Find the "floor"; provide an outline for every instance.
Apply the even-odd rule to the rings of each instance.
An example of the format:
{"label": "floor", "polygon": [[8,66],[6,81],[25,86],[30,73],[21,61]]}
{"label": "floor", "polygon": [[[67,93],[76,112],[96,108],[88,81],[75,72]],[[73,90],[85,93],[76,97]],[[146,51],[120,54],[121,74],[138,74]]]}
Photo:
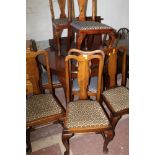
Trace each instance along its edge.
{"label": "floor", "polygon": [[[48,124],[48,125],[37,128],[37,130],[31,132],[32,151],[33,152],[28,155],[63,155],[65,148],[61,140],[62,126],[59,124]],[[93,133],[89,134],[78,134],[74,136],[70,139],[70,155],[104,155],[103,151],[102,151],[104,139],[103,138],[100,134],[96,134]],[[108,155],[128,155],[129,153],[129,120],[128,115],[126,115],[122,117],[122,118],[119,122],[116,127],[115,136],[113,140],[109,144],[109,151]],[[64,94],[62,89],[58,88],[56,91],[56,94],[62,103],[66,103],[64,101]]]}

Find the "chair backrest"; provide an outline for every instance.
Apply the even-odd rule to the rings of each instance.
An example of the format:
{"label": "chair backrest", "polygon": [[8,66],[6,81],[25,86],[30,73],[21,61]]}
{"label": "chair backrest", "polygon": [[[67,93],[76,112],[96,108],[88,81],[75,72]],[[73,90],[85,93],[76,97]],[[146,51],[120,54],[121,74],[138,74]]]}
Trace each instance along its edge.
{"label": "chair backrest", "polygon": [[36,40],[30,39],[32,40],[26,40],[26,48],[27,50],[36,51],[38,50],[37,45],[35,41]]}
{"label": "chair backrest", "polygon": [[129,29],[125,28],[120,28],[117,33],[118,40],[119,39],[129,39]]}
{"label": "chair backrest", "polygon": [[109,88],[112,88],[117,86],[117,58],[118,52],[122,52],[123,53],[122,68],[122,78],[121,85],[125,86],[126,82],[126,51],[128,49],[124,46],[119,46],[121,47],[113,48],[107,48],[103,50],[104,52],[108,57],[108,65],[107,69],[108,68],[109,84]]}
{"label": "chair backrest", "polygon": [[[91,92],[89,92],[88,87],[90,83],[90,79],[92,68],[92,60],[94,60],[98,61],[97,69],[98,73],[97,75],[98,79],[97,84],[97,90],[94,96],[96,96],[96,99],[99,101],[102,87],[101,86],[103,81],[102,80],[102,74],[104,62],[104,58],[105,56],[102,50],[90,51],[85,52],[77,49],[71,49],[65,59],[66,78],[66,92],[67,102],[70,102],[72,93],[72,81],[74,77],[75,79],[75,75],[76,73],[77,82],[78,80],[79,89],[76,94],[77,95],[79,96],[79,99],[84,99],[82,100],[88,99],[88,96],[91,96]],[[74,68],[74,65],[76,63],[77,69],[75,72]]]}
{"label": "chair backrest", "polygon": [[60,17],[58,18],[67,18],[65,11],[66,4],[66,0],[54,0],[56,1],[52,0],[49,0],[50,8],[50,9],[52,20],[55,19],[55,15],[53,2],[57,2],[60,10]]}
{"label": "chair backrest", "polygon": [[[50,90],[51,91],[52,91],[52,87],[51,80],[50,70],[48,56],[48,52],[46,51],[41,51],[33,52],[29,50],[27,50],[26,53],[26,73],[29,77],[29,79],[31,82],[33,86],[33,94],[38,94],[42,93],[43,88],[41,84],[41,78],[40,73],[41,75],[38,63],[38,56],[43,56],[45,62],[45,66],[47,71],[48,79],[48,83],[46,84],[46,88]],[[45,89],[45,86],[44,87]]]}
{"label": "chair backrest", "polygon": [[[78,20],[81,21],[85,21],[86,19],[86,12],[87,8],[88,0],[76,0],[78,1],[79,13]],[[96,12],[97,9],[96,8],[97,5],[96,4],[97,1],[96,0],[92,0],[92,20],[96,21],[95,20],[97,10]],[[70,18],[72,14],[73,16],[72,9],[73,11],[72,7],[73,7],[75,3],[74,4],[74,0],[68,0],[68,4],[71,4],[68,6],[69,10],[69,16]]]}

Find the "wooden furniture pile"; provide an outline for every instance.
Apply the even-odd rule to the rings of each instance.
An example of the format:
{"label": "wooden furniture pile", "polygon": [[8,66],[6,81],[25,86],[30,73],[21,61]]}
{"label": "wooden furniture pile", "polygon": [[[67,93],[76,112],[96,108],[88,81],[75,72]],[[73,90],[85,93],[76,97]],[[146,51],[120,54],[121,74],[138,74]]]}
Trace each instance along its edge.
{"label": "wooden furniture pile", "polygon": [[[125,87],[126,81],[126,48],[122,46],[117,48],[112,46],[116,38],[115,31],[113,28],[96,20],[96,0],[92,0],[92,18],[86,16],[86,10],[87,0],[78,0],[79,16],[75,18],[74,8],[74,4],[73,0],[68,0],[68,18],[65,12],[66,0],[57,0],[60,8],[60,18],[56,19],[54,13],[53,0],[49,0],[52,19],[53,33],[54,43],[58,52],[57,56],[55,56],[55,61],[59,60],[64,58],[60,57],[61,53],[61,34],[64,29],[68,29],[68,36],[67,45],[69,50],[68,54],[63,61],[60,62],[63,64],[57,64],[57,68],[56,68],[61,85],[64,89],[66,97],[66,110],[55,95],[55,87],[52,81],[52,59],[50,62],[51,57],[49,52],[45,51],[33,50],[32,47],[37,48],[31,44],[31,49],[28,49],[26,53],[26,63],[27,67],[26,74],[27,74],[26,83],[27,88],[26,91],[27,98],[26,102],[26,114],[27,112],[26,120],[27,134],[26,132],[27,140],[27,151],[31,152],[32,150],[30,139],[30,132],[34,127],[52,122],[59,122],[63,125],[62,139],[63,143],[66,148],[64,155],[69,155],[69,139],[77,133],[101,133],[104,139],[103,150],[104,154],[108,152],[108,145],[111,140],[113,140],[115,133],[115,128],[122,115],[129,113],[129,90]],[[98,34],[102,39],[102,34],[109,36],[108,44],[102,50],[84,51],[81,50],[81,44],[85,41],[87,43],[89,36],[93,37]],[[122,85],[117,87],[117,66],[118,52],[121,52],[123,56],[122,61],[121,73],[122,77]],[[75,33],[76,35],[76,49],[70,49],[70,45],[73,40]],[[46,73],[46,84],[43,84],[42,79],[42,67]],[[90,89],[92,77],[95,77],[93,84],[95,85],[94,90]],[[77,81],[78,89],[73,89],[75,80]],[[79,100],[74,100],[74,96],[78,96]],[[104,74],[105,69],[107,74]],[[41,62],[42,66],[39,66]]]}
{"label": "wooden furniture pile", "polygon": [[[61,104],[54,94],[54,88],[52,86],[50,69],[48,59],[48,51],[39,51],[35,52],[31,51],[27,51],[27,68],[31,68],[31,72],[26,72],[28,73],[27,80],[27,101],[26,105],[27,109],[27,142],[28,150],[31,151],[30,138],[30,131],[36,126],[44,124],[55,121],[61,122],[63,126],[62,140],[66,148],[65,155],[69,155],[69,138],[78,133],[88,133],[90,132],[101,133],[105,139],[103,147],[104,153],[108,152],[108,145],[110,141],[114,138],[115,127],[121,116],[129,112],[128,102],[129,98],[128,90],[125,86],[126,76],[125,78],[126,60],[126,47],[122,47],[118,48],[110,48],[102,50],[90,51],[83,51],[76,49],[71,49],[65,59],[65,68],[64,72],[66,75],[65,79],[66,81],[66,93],[67,107],[65,110],[61,105]],[[48,79],[49,83],[44,87],[41,88],[40,81],[40,76],[38,67],[37,58],[40,54],[45,56],[44,61],[48,75]],[[122,86],[118,87],[116,84],[117,67],[117,53],[119,49],[124,54],[123,58],[122,71]],[[103,91],[103,72],[104,62],[105,56],[108,57],[108,64],[109,86]],[[94,69],[93,64],[94,58],[97,63],[96,66],[97,74],[95,74],[97,80],[96,85],[96,91],[91,91],[89,88],[91,76],[93,76]],[[73,92],[73,79],[77,79],[79,87],[79,90]],[[38,84],[39,92],[35,91],[34,87],[30,83]],[[74,100],[74,95],[79,96],[79,100]],[[77,69],[76,72],[71,65],[76,65]],[[48,89],[50,94],[45,93],[44,89]],[[107,106],[108,111],[105,110],[103,103]],[[36,65],[34,69],[34,61]]]}
{"label": "wooden furniture pile", "polygon": [[[74,42],[75,35],[76,33],[76,40],[75,42],[77,50],[82,48],[82,43],[84,44],[85,48],[86,49],[90,49],[89,47],[94,42],[92,41],[97,40],[96,43],[100,45],[98,46],[105,44],[103,43],[102,42],[102,36],[104,36],[108,35],[109,36],[108,43],[108,47],[112,47],[116,37],[115,29],[110,26],[106,24],[101,23],[102,18],[96,14],[97,10],[96,5],[96,0],[92,0],[92,16],[86,16],[88,0],[67,0],[67,2],[68,16],[66,15],[67,13],[65,12],[66,8],[66,0],[59,0],[53,1],[55,0],[49,0],[51,16],[52,20],[53,36],[54,42],[51,46],[55,47],[57,51],[59,57],[61,54],[61,45],[62,47],[61,40],[61,36],[64,29],[67,29],[68,33],[67,38],[67,52],[71,47],[71,43]],[[79,7],[79,14],[76,18],[75,16],[75,7]],[[55,12],[54,5],[56,3],[58,3],[59,9],[60,11]],[[60,12],[60,16],[56,18],[55,15],[58,12]],[[78,6],[74,6],[76,1],[77,1]]]}

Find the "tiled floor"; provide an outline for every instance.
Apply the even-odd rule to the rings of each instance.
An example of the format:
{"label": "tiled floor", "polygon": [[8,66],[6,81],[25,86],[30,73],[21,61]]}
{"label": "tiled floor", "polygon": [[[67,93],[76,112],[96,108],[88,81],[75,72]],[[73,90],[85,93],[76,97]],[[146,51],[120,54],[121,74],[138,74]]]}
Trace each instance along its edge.
{"label": "tiled floor", "polygon": [[[62,127],[60,124],[51,124],[41,127],[36,130],[31,132],[32,152],[30,155],[63,155],[65,148],[63,144],[61,139]],[[104,139],[103,138],[100,134],[96,134],[90,133],[92,134],[78,134],[74,136],[70,139],[70,155],[104,155],[103,150],[102,152]],[[129,153],[129,122],[128,115],[125,115],[119,122],[116,127],[114,139],[109,143],[109,151],[108,155],[128,155]],[[56,93],[62,103],[66,103],[64,101],[64,94],[61,88],[60,88],[56,90]]]}

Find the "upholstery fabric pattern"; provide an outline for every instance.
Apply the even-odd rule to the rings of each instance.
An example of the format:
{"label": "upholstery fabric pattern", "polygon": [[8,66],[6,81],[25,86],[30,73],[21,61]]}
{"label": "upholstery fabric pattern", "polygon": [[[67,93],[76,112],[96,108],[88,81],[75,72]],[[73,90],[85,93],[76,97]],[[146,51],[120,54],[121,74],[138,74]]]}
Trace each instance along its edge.
{"label": "upholstery fabric pattern", "polygon": [[[97,77],[95,76],[96,77],[91,77],[90,83],[88,87],[88,90],[95,93],[97,90]],[[79,87],[78,84],[77,79],[74,79],[73,82],[73,86],[72,90],[75,91],[79,91]]]}
{"label": "upholstery fabric pattern", "polygon": [[28,98],[26,104],[26,121],[31,121],[44,117],[52,115],[61,113],[62,111],[62,109],[55,100],[52,94],[41,94],[39,95],[35,95]]}
{"label": "upholstery fabric pattern", "polygon": [[93,21],[77,21],[70,24],[78,29],[83,30],[89,29],[87,30],[101,29],[111,29],[111,27],[101,23]]}
{"label": "upholstery fabric pattern", "polygon": [[68,19],[66,18],[62,18],[58,19],[54,19],[53,22],[55,25],[67,25],[68,23]]}
{"label": "upholstery fabric pattern", "polygon": [[101,126],[109,125],[109,121],[102,108],[98,102],[97,101],[85,100],[77,100],[79,101],[70,102],[68,106],[68,110],[66,118],[66,127],[69,128],[77,128],[98,127],[103,127]]}
{"label": "upholstery fabric pattern", "polygon": [[[61,18],[59,19],[54,19],[53,22],[55,25],[68,25],[68,19],[66,18]],[[73,18],[72,21],[73,23],[78,20],[75,18]]]}
{"label": "upholstery fabric pattern", "polygon": [[112,89],[107,90],[103,92],[103,94],[110,103],[113,108],[115,112],[118,112],[125,109],[129,108],[129,93],[128,89],[122,86],[120,87],[119,87]]}

